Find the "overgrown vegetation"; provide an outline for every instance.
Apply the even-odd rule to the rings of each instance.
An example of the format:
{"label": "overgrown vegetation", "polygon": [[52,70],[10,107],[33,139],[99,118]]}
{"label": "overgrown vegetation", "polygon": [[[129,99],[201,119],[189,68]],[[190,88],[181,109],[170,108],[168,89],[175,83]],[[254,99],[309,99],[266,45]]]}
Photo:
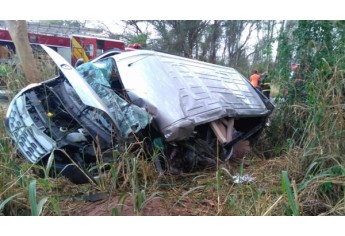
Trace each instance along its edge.
{"label": "overgrown vegetation", "polygon": [[[319,21],[300,21],[293,32],[294,40],[286,41],[287,32],[282,32],[281,39],[285,43],[280,46],[280,62],[281,73],[279,79],[282,93],[280,95],[281,100],[275,113],[275,118],[267,136],[270,143],[274,143],[278,148],[276,155],[282,155],[289,160],[288,175],[296,182],[295,195],[301,212],[307,215],[330,214],[344,215],[344,185],[345,175],[344,142],[344,87],[344,40],[343,33],[344,29],[343,22]],[[300,64],[300,69],[295,80],[290,80],[287,71],[284,67],[293,61]]]}
{"label": "overgrown vegetation", "polygon": [[[345,215],[345,143],[344,100],[345,90],[344,23],[337,21],[292,21],[283,23],[278,40],[278,59],[274,70],[275,84],[280,89],[276,97],[277,107],[271,119],[271,126],[267,128],[245,160],[249,167],[234,164],[218,165],[216,169],[205,170],[201,172],[176,176],[161,175],[155,171],[153,160],[146,157],[140,148],[133,148],[133,145],[140,146],[137,142],[120,153],[114,153],[114,163],[105,163],[100,155],[96,169],[100,174],[97,184],[74,185],[64,178],[50,178],[45,168],[30,164],[24,160],[16,157],[16,152],[11,146],[2,123],[0,129],[0,213],[4,215],[77,215],[97,214],[110,215],[278,215]],[[22,77],[14,64],[1,68],[1,72],[7,79],[11,91],[23,86]],[[296,83],[289,79],[291,61],[301,64],[300,76],[302,80]],[[255,177],[254,181],[247,183],[234,183],[233,175],[250,174]],[[97,212],[89,205],[98,200],[102,201],[102,209]],[[205,37],[218,33],[217,28],[215,24],[209,30]],[[267,60],[260,56],[257,65],[266,68]],[[109,171],[102,172],[103,166],[110,166]],[[1,114],[2,120],[6,111],[2,108]],[[266,56],[270,53],[266,44]],[[97,199],[100,193],[104,194]]]}

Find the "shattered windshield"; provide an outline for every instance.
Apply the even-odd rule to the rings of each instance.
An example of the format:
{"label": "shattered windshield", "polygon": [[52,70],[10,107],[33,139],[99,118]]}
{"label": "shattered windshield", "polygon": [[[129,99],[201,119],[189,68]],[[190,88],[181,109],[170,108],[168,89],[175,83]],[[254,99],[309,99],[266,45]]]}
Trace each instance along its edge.
{"label": "shattered windshield", "polygon": [[120,129],[121,135],[123,137],[128,137],[129,134],[133,132],[135,133],[147,126],[151,119],[151,116],[144,110],[136,105],[130,104],[119,96],[114,90],[116,89],[112,87],[113,82],[119,82],[119,78],[115,62],[112,58],[108,58],[94,63],[88,62],[77,67],[77,71],[80,73],[83,78],[92,88],[102,100],[109,110],[114,119],[117,123],[117,125]]}

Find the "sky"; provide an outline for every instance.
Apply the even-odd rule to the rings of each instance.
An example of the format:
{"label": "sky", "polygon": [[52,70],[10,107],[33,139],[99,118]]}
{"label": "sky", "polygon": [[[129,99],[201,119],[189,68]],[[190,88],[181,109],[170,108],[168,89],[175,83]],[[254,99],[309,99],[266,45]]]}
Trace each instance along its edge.
{"label": "sky", "polygon": [[110,20],[150,19],[154,20],[161,19],[167,20],[168,19],[182,20],[213,19],[223,20],[242,19],[247,20],[251,19],[255,20],[272,19],[298,20],[305,19],[344,19],[343,1],[339,0],[332,0],[322,1],[316,0],[310,1],[304,0],[290,0],[286,1],[276,0],[245,0],[241,1],[227,0],[197,1],[193,0],[176,0],[172,1],[156,0],[132,0],[128,1],[94,0],[75,1],[67,0],[52,1],[42,0],[12,0],[10,1],[2,1],[0,19],[38,20],[47,19],[53,20],[60,19],[66,19],[74,20],[78,19],[97,20]]}

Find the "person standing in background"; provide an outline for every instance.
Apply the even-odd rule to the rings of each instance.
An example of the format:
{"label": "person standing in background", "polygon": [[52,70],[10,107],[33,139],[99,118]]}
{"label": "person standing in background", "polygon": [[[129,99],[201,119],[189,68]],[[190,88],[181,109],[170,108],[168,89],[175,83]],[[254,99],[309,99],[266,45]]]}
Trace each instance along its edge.
{"label": "person standing in background", "polygon": [[250,76],[250,81],[253,86],[257,89],[260,90],[260,75],[258,74],[258,70],[255,69],[254,72],[255,73]]}
{"label": "person standing in background", "polygon": [[263,94],[269,99],[270,97],[271,85],[271,81],[270,77],[269,77],[267,72],[266,72],[261,75],[261,86]]}

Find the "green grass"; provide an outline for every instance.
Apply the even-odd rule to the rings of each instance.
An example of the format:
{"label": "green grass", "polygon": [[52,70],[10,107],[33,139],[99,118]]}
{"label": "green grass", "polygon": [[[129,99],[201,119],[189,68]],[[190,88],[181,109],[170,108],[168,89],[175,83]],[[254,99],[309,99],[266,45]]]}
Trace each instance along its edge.
{"label": "green grass", "polygon": [[36,186],[36,180],[32,180],[29,185],[29,198],[30,202],[31,214],[33,216],[39,216],[42,212],[43,207],[46,202],[47,202],[48,198],[49,197],[43,197],[37,204]]}
{"label": "green grass", "polygon": [[[295,192],[293,195],[293,191],[291,187],[290,181],[288,175],[286,171],[282,171],[282,187],[284,194],[286,194],[287,195],[290,208],[292,210],[292,214],[295,216],[299,216],[300,214],[299,212],[297,199],[295,199],[295,196],[297,196],[297,193]],[[296,191],[296,189],[294,190]]]}

